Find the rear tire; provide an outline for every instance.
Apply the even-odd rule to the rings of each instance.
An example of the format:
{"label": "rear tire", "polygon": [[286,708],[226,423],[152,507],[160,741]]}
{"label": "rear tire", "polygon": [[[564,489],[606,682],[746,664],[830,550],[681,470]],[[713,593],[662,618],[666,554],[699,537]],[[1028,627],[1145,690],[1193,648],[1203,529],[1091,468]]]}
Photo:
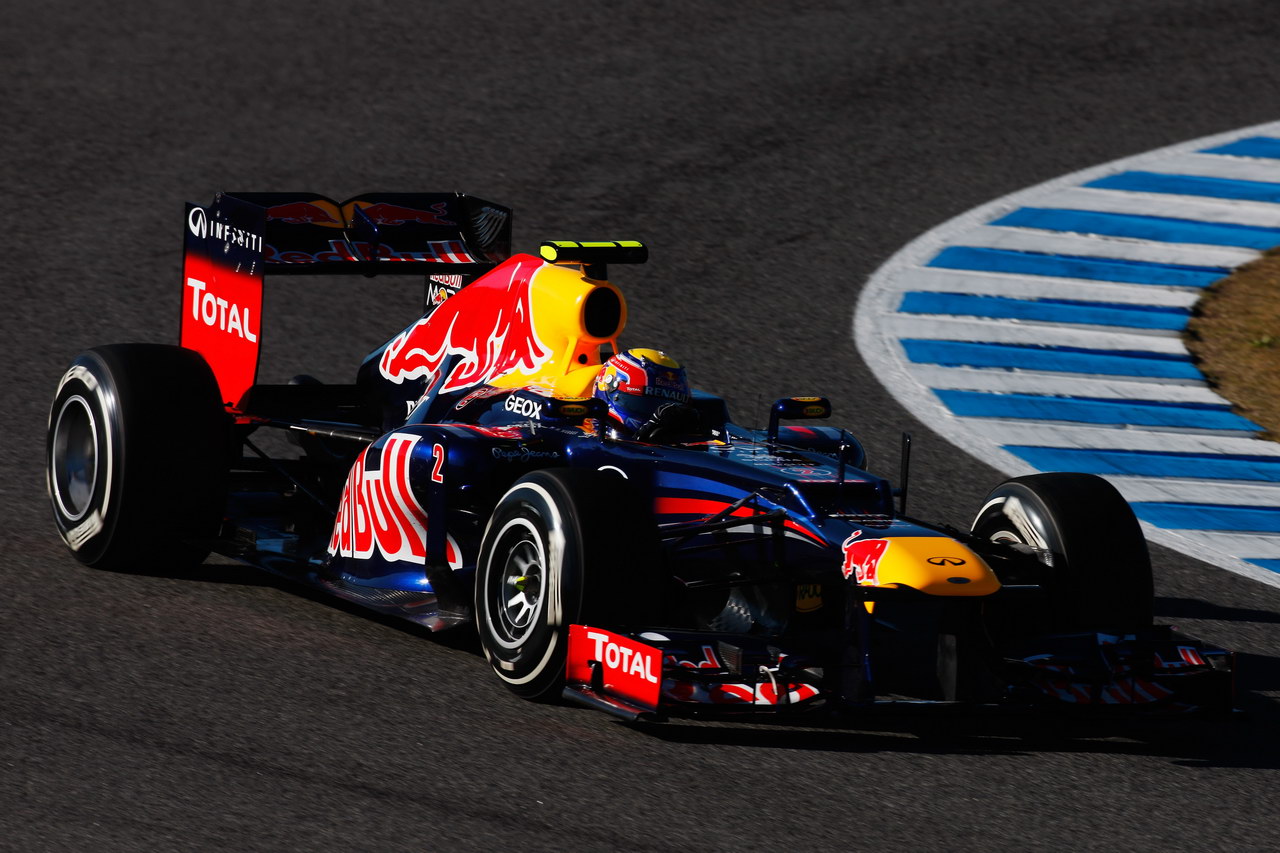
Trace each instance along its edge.
{"label": "rear tire", "polygon": [[642,624],[656,612],[656,536],[645,527],[648,516],[630,511],[627,482],[603,472],[573,469],[545,469],[528,474],[516,482],[499,501],[488,524],[480,550],[475,581],[475,616],[482,647],[497,676],[518,696],[543,701],[558,699],[563,689],[569,625],[576,623],[614,629]]}
{"label": "rear tire", "polygon": [[225,474],[230,425],[212,371],[199,353],[179,347],[153,344],[124,344],[94,348],[79,355],[61,378],[50,413],[46,447],[47,483],[57,529],[74,556],[85,565],[112,570],[180,571],[200,564],[210,551],[206,542],[218,534],[225,501]]}
{"label": "rear tire", "polygon": [[1041,602],[989,601],[985,620],[994,636],[1008,638],[1050,632],[1126,631],[1150,626],[1153,620],[1153,579],[1147,546],[1139,524],[1127,502],[1111,484],[1097,476],[1075,473],[1041,473],[1009,480],[992,490],[972,526],[974,534],[987,540],[1031,547],[1044,568],[1039,574],[1048,597]]}

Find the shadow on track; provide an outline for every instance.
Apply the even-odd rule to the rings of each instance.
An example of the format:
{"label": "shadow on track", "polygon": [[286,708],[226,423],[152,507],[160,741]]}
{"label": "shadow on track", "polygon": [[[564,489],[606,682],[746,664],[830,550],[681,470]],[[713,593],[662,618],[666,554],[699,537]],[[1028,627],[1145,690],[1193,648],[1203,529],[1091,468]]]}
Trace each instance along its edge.
{"label": "shadow on track", "polygon": [[878,711],[859,716],[856,712],[843,720],[799,719],[783,723],[686,721],[628,724],[637,731],[671,743],[691,745],[721,745],[825,752],[1016,756],[1059,753],[1160,757],[1182,767],[1280,770],[1280,703],[1263,694],[1280,686],[1280,658],[1245,653],[1237,654],[1237,713],[1217,718],[1144,717],[1090,718],[1073,714],[1003,710],[989,711],[936,708],[898,714]]}
{"label": "shadow on track", "polygon": [[224,561],[208,562],[194,568],[177,571],[151,570],[116,570],[117,574],[166,579],[180,582],[203,583],[276,589],[285,593],[333,608],[356,617],[369,620],[445,647],[482,656],[478,636],[472,626],[464,625],[437,633],[406,619],[382,613],[345,600],[303,583],[228,558]]}
{"label": "shadow on track", "polygon": [[[1238,688],[1237,705],[1243,712],[1224,719],[1139,718],[1087,719],[1071,715],[1002,712],[972,713],[950,710],[932,714],[927,711],[894,715],[878,712],[834,722],[827,718],[799,719],[784,722],[675,720],[670,722],[622,724],[644,735],[678,745],[716,745],[861,754],[878,753],[1013,756],[1056,753],[1143,756],[1162,758],[1187,768],[1227,768],[1280,769],[1280,703],[1262,694],[1280,688],[1280,658],[1240,652],[1237,656]],[[406,620],[378,613],[297,582],[231,560],[206,564],[185,572],[130,572],[138,575],[201,583],[229,584],[277,589],[446,647],[482,658],[477,634],[471,625],[436,633]],[[1225,607],[1193,599],[1161,598],[1156,600],[1157,617],[1280,623],[1280,614],[1267,610]],[[597,713],[574,705],[565,705],[564,712]],[[487,668],[477,668],[476,679],[488,678]]]}
{"label": "shadow on track", "polygon": [[1280,735],[1275,724],[1280,717],[1273,708],[1221,720],[1159,720],[1087,721],[1043,714],[1012,717],[951,716],[933,719],[858,719],[841,728],[774,727],[761,724],[744,725],[679,722],[630,724],[636,731],[671,743],[687,745],[715,745],[860,754],[881,753],[952,755],[1028,756],[1053,753],[1143,756],[1167,759],[1178,766],[1211,768],[1220,767],[1280,770]]}
{"label": "shadow on track", "polygon": [[1247,622],[1267,624],[1280,624],[1280,614],[1272,610],[1232,607],[1196,599],[1182,598],[1156,597],[1154,603],[1155,613],[1158,619],[1194,618],[1200,620],[1211,620],[1231,622]]}

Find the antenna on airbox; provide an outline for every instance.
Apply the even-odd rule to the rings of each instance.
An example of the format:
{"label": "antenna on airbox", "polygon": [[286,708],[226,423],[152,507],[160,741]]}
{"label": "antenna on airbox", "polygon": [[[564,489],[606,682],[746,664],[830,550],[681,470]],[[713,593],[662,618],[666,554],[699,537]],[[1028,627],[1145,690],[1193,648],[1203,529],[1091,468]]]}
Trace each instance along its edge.
{"label": "antenna on airbox", "polygon": [[898,514],[902,516],[906,514],[907,499],[909,479],[910,456],[912,440],[911,433],[904,431],[901,435],[900,469],[898,494],[899,500]]}

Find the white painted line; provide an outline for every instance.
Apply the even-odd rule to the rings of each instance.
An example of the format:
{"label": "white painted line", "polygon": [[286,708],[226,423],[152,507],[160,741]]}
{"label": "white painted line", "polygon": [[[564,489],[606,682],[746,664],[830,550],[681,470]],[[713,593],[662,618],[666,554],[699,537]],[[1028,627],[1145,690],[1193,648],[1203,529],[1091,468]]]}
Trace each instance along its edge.
{"label": "white painted line", "polygon": [[1050,298],[1092,302],[1191,308],[1203,293],[1200,288],[1102,282],[1080,279],[1036,276],[924,267],[912,272],[910,289],[931,292],[963,293],[1025,299]]}
{"label": "white painted line", "polygon": [[1213,480],[1108,476],[1108,480],[1117,487],[1126,499],[1133,502],[1165,502],[1211,504],[1231,506],[1256,506],[1271,507],[1280,506],[1280,484]]}
{"label": "white painted line", "polygon": [[1054,192],[1051,197],[1034,202],[1028,201],[1025,206],[1033,206],[1127,214],[1157,216],[1206,222],[1280,228],[1280,206],[1264,203],[1167,194],[1147,193],[1080,187],[1069,187]]}
{"label": "white painted line", "polygon": [[[1054,420],[1033,420],[1025,418],[1004,418],[973,416],[960,416],[961,420],[969,422],[969,428],[980,431],[993,432],[1007,426],[1019,423],[1034,423],[1042,438],[1037,444],[1050,447],[1066,447],[1058,441],[1057,431],[1078,426],[1080,421]],[[1249,437],[1251,433],[1244,430],[1222,429],[1205,429],[1181,426],[1151,425],[1136,426],[1122,423],[1092,425],[1098,428],[1127,433],[1137,429],[1149,433],[1174,436],[1214,437]]]}
{"label": "white painted line", "polygon": [[1264,182],[1280,183],[1280,161],[1256,158],[1241,158],[1192,152],[1187,152],[1161,159],[1148,170],[1154,172]]}
{"label": "white painted line", "polygon": [[1125,400],[1144,400],[1185,403],[1229,405],[1228,401],[1215,393],[1203,382],[1187,385],[1161,384],[1110,377],[1062,374],[1020,370],[1010,371],[998,368],[974,368],[919,365],[914,374],[928,388],[1020,393]]}
{"label": "white painted line", "polygon": [[1280,534],[1253,534],[1204,532],[1197,535],[1201,542],[1208,547],[1218,548],[1225,551],[1229,548],[1240,550],[1234,552],[1244,555],[1249,559],[1280,559]]}
{"label": "white painted line", "polygon": [[[984,424],[984,432],[996,446],[1017,445],[1109,450],[1132,450],[1146,452],[1158,452],[1275,457],[1280,461],[1280,443],[1259,441],[1251,437],[1184,435],[1151,432],[1141,428],[1115,429],[1082,425],[1056,427],[1051,436],[1042,425],[1027,422],[1019,423]],[[1030,473],[1035,470],[1018,460],[1020,467],[1019,473]]]}
{"label": "white painted line", "polygon": [[1280,574],[1246,562],[1245,556],[1255,559],[1259,557],[1246,549],[1250,537],[1243,533],[1236,544],[1227,544],[1231,540],[1225,539],[1206,540],[1213,532],[1162,529],[1143,523],[1143,529],[1149,539],[1207,563],[1271,587],[1280,587]]}
{"label": "white painted line", "polygon": [[1044,346],[1062,346],[1101,350],[1138,351],[1165,354],[1186,355],[1178,332],[1165,330],[1142,330],[1104,331],[1097,327],[1084,327],[1002,319],[989,319],[932,315],[895,315],[882,319],[882,329],[901,338],[920,338],[940,340],[1022,344]]}
{"label": "white painted line", "polygon": [[1178,265],[1231,268],[1257,258],[1260,252],[1251,249],[1171,243],[1118,237],[1074,234],[997,226],[981,226],[961,233],[952,238],[954,245],[1119,260]]}

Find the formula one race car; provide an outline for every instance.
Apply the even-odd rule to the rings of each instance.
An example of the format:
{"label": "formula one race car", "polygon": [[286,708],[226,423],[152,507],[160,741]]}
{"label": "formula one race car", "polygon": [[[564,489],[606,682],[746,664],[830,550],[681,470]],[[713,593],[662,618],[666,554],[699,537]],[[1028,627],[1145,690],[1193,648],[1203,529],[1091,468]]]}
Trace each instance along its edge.
{"label": "formula one race car", "polygon": [[[1128,505],[1105,480],[1081,474],[1041,474],[1009,480],[992,491],[968,532],[918,521],[905,515],[906,490],[867,472],[863,447],[847,431],[813,423],[831,414],[825,397],[786,397],[771,405],[764,430],[732,423],[723,399],[690,390],[682,364],[657,349],[619,349],[627,303],[607,277],[607,265],[644,262],[648,252],[640,242],[546,242],[538,255],[510,254],[511,211],[462,194],[371,194],[340,203],[308,193],[237,193],[186,210],[181,345],[127,344],[93,348],[76,358],[58,385],[48,424],[48,486],[58,530],[76,558],[92,567],[177,570],[218,552],[437,631],[473,622],[492,670],[515,694],[532,699],[569,698],[631,719],[700,714],[848,712],[906,701],[1164,712],[1221,711],[1231,707],[1232,654],[1152,623],[1152,575],[1143,535]],[[256,384],[264,274],[374,274],[422,272],[428,312],[364,359],[351,385],[327,385],[302,375],[286,385]]]}

